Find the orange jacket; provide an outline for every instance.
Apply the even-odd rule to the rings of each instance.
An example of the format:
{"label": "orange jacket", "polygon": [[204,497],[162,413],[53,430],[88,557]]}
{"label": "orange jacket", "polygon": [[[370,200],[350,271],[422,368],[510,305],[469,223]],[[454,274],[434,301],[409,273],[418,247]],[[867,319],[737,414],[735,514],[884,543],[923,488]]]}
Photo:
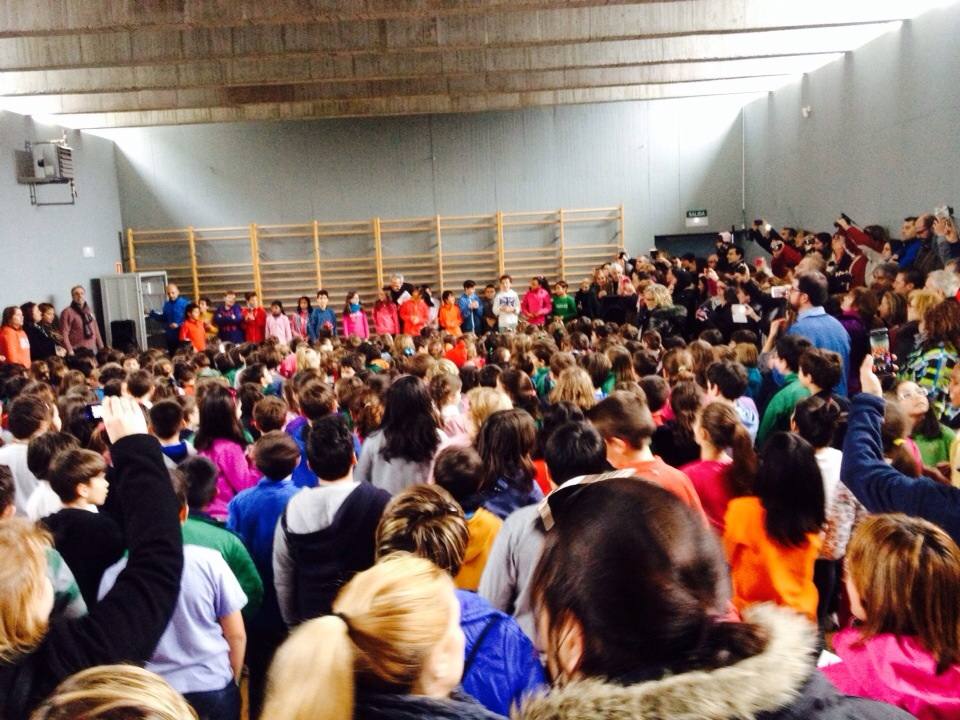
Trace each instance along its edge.
{"label": "orange jacket", "polygon": [[468,543],[463,562],[459,571],[455,578],[455,584],[459,589],[474,591],[478,589],[481,576],[490,553],[494,541],[503,524],[502,520],[492,513],[480,507],[467,521],[468,531]]}
{"label": "orange jacket", "polygon": [[462,315],[460,309],[455,303],[453,305],[444,303],[440,307],[438,315],[438,323],[443,330],[455,336],[461,336]]}
{"label": "orange jacket", "polygon": [[10,326],[4,325],[0,330],[0,352],[6,359],[6,363],[19,364],[26,368],[31,366],[30,344],[26,334],[22,328],[18,330]]}
{"label": "orange jacket", "polygon": [[415,336],[420,334],[420,332],[429,320],[429,308],[423,300],[415,300],[411,299],[406,301],[400,306],[399,315],[403,322],[403,333],[408,335]]}
{"label": "orange jacket", "polygon": [[818,594],[814,581],[814,567],[822,542],[819,533],[808,533],[806,542],[798,547],[786,547],[771,539],[765,531],[765,511],[758,497],[739,497],[730,501],[725,517],[724,546],[731,569],[734,605],[740,610],[749,605],[762,602],[771,602],[790,607],[816,621]]}
{"label": "orange jacket", "polygon": [[205,350],[206,346],[207,335],[205,323],[202,319],[194,320],[190,318],[186,318],[181,325],[179,338],[182,342],[189,341],[197,352],[201,352]]}

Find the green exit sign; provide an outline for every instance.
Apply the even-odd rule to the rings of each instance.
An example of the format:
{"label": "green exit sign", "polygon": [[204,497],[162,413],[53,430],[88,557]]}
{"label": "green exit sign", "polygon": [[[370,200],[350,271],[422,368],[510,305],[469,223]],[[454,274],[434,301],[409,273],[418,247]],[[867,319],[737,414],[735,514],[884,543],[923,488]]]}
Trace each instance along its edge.
{"label": "green exit sign", "polygon": [[708,213],[707,209],[697,209],[693,210],[689,210],[685,213],[687,218],[703,218],[708,217]]}

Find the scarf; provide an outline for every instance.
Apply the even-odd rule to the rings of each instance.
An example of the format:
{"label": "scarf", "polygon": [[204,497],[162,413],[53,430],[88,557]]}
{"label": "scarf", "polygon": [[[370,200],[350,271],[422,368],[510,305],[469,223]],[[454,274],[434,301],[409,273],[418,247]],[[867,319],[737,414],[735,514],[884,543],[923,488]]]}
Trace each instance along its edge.
{"label": "scarf", "polygon": [[94,337],[93,326],[94,319],[86,303],[85,302],[82,306],[75,302],[71,302],[71,308],[81,316],[83,328],[83,335],[84,339],[90,339]]}

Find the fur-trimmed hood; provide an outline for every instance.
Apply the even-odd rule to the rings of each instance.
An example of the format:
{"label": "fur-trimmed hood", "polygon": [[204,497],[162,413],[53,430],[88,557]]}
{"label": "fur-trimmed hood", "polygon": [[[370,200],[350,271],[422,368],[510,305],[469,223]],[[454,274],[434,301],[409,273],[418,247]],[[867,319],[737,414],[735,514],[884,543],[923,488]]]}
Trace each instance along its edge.
{"label": "fur-trimmed hood", "polygon": [[814,671],[813,658],[816,644],[815,629],[805,618],[791,611],[771,605],[760,605],[743,612],[745,620],[766,627],[770,640],[762,653],[728,666],[707,671],[693,671],[656,680],[625,686],[594,679],[576,681],[543,695],[531,697],[513,716],[516,720],[633,720],[673,718],[696,718],[700,720],[716,720],[747,719],[788,706],[798,698],[805,683]]}

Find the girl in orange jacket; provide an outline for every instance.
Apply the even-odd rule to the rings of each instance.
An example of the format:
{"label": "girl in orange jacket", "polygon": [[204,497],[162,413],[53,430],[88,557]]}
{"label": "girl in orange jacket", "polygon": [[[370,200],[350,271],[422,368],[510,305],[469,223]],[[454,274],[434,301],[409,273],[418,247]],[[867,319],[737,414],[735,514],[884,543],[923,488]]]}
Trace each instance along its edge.
{"label": "girl in orange jacket", "polygon": [[457,303],[453,292],[449,290],[442,292],[442,303],[438,315],[438,323],[441,329],[456,337],[461,335],[461,326],[463,322],[461,311]]}

